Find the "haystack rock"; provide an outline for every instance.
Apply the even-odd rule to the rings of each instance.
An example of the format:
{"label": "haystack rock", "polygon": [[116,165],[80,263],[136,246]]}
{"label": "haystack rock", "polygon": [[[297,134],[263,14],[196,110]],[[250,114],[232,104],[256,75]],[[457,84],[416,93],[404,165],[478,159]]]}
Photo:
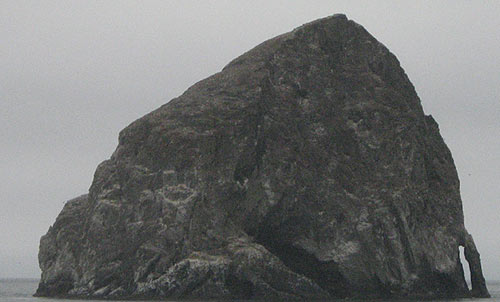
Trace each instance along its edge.
{"label": "haystack rock", "polygon": [[[430,115],[426,116],[414,88],[394,55],[359,25],[342,15],[336,15],[307,24],[265,42],[232,61],[220,72],[194,85],[183,94],[134,122],[120,133],[118,146],[112,157],[98,166],[88,194],[67,202],[55,223],[41,240],[39,258],[42,274],[37,295],[55,297],[127,298],[199,298],[322,299],[352,297],[487,297],[488,293],[481,270],[479,254],[465,227],[457,174],[451,154],[439,133],[438,125]],[[472,289],[468,289],[459,255],[461,245],[470,266]]]}

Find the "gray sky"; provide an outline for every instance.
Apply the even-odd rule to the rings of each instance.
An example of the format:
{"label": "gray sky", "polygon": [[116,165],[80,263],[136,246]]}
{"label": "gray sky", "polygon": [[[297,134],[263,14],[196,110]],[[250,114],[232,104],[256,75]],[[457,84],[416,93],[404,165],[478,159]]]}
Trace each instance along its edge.
{"label": "gray sky", "polygon": [[397,56],[415,86],[427,114],[432,114],[438,122],[443,136],[453,154],[459,173],[467,227],[474,237],[482,256],[486,279],[500,279],[500,52],[500,1],[373,1],[212,1],[38,1],[0,0],[0,277],[39,277],[37,255],[39,239],[53,222],[67,200],[87,192],[97,164],[110,156],[116,146],[119,131],[134,120],[165,103],[198,81],[218,71],[232,59],[265,40],[318,18],[341,12],[362,25]]}

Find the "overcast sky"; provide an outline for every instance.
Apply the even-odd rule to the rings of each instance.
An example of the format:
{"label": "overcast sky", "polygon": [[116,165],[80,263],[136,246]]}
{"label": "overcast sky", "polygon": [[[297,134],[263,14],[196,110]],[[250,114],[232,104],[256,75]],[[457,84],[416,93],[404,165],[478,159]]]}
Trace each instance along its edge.
{"label": "overcast sky", "polygon": [[336,13],[343,13],[362,25],[397,56],[415,86],[427,114],[432,114],[440,125],[441,133],[453,154],[460,178],[467,227],[474,237],[482,257],[486,279],[500,279],[500,19],[500,1],[387,1],[255,1],[187,1],[38,1],[0,0],[0,277],[39,277],[37,257],[39,239],[48,229],[67,200],[87,192],[97,165],[110,156],[116,146],[119,131],[133,121],[177,96],[194,83],[218,71],[232,59],[267,39],[290,30],[307,22]]}

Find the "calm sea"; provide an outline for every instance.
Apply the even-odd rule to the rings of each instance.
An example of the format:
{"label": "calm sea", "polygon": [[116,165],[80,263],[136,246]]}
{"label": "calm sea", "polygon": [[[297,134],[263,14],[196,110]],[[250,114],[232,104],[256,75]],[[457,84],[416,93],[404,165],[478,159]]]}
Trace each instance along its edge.
{"label": "calm sea", "polygon": [[[32,297],[32,296],[36,289],[39,281],[35,279],[0,279],[0,302],[59,302],[67,300],[60,299],[38,298]],[[488,302],[500,302],[500,281],[498,282],[488,282],[488,288],[492,297],[491,299],[471,299],[449,300],[452,301],[477,302],[477,301]],[[99,300],[81,300],[83,302],[88,302],[97,301]],[[72,302],[78,302],[79,300],[68,300]],[[439,302],[445,302],[445,300],[439,300]],[[380,300],[377,302],[385,302]],[[426,302],[432,302],[431,300]]]}

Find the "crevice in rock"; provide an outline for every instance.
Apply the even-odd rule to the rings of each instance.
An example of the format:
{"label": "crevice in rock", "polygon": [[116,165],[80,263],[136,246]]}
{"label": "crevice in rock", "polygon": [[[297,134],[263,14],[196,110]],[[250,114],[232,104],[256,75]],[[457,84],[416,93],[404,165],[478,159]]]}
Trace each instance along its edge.
{"label": "crevice in rock", "polygon": [[258,242],[267,248],[281,260],[291,270],[312,280],[319,286],[334,297],[339,298],[345,298],[350,294],[348,283],[341,273],[336,263],[333,261],[324,262],[319,260],[313,255],[302,249],[293,245],[280,242],[275,239],[267,241],[265,239]]}
{"label": "crevice in rock", "polygon": [[396,204],[394,200],[390,200],[390,208],[393,215],[395,217],[396,227],[399,233],[403,249],[403,254],[405,258],[407,265],[408,270],[412,273],[416,271],[416,264],[415,257],[413,251],[412,241],[410,237],[411,235],[408,225],[405,219],[403,219],[403,212]]}
{"label": "crevice in rock", "polygon": [[255,138],[251,141],[255,146],[248,146],[251,150],[248,155],[244,152],[237,162],[233,176],[235,181],[241,184],[252,175],[255,170],[259,170],[262,162],[262,159],[266,151],[266,137],[264,133],[264,117],[267,111],[266,105],[269,101],[266,96],[272,95],[272,89],[270,79],[266,78],[261,83],[261,93],[259,98],[255,103],[253,110],[253,114],[249,117],[248,125],[253,125],[252,134]]}
{"label": "crevice in rock", "polygon": [[303,249],[285,241],[286,236],[279,231],[287,228],[282,222],[277,225],[273,225],[273,222],[279,221],[280,216],[279,211],[283,207],[281,200],[263,221],[257,232],[256,241],[265,247],[276,256],[291,270],[310,279],[333,297],[338,298],[343,298],[348,297],[351,292],[349,282],[345,279],[337,265],[334,261],[319,261],[316,256]]}
{"label": "crevice in rock", "polygon": [[243,280],[237,277],[236,275],[232,274],[228,274],[228,275],[225,280],[225,284],[233,296],[238,297],[244,297],[249,298],[249,299],[253,297],[254,287],[254,286],[251,282],[247,280]]}
{"label": "crevice in rock", "polygon": [[[462,276],[463,274],[464,278],[465,285],[469,291],[471,291],[470,274],[470,267],[467,265],[464,264],[468,264],[467,260],[465,259],[464,248],[463,246],[459,246],[459,257],[458,261],[460,262],[460,267],[462,271]],[[466,281],[469,280],[469,282]]]}

